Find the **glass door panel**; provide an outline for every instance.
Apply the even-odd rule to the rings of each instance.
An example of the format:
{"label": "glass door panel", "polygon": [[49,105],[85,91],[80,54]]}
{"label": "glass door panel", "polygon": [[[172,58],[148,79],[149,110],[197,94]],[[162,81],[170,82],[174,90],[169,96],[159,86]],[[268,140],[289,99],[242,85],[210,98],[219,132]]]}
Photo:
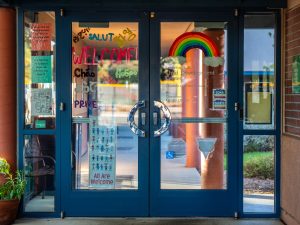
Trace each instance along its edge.
{"label": "glass door panel", "polygon": [[161,22],[161,33],[160,83],[161,101],[169,108],[172,118],[172,122],[167,132],[161,136],[161,189],[226,189],[227,153],[227,131],[226,127],[227,119],[227,85],[226,62],[227,36],[226,23],[222,22]]}
{"label": "glass door panel", "polygon": [[138,136],[131,132],[127,119],[128,114],[139,98],[138,87],[139,66],[138,53],[138,23],[112,22],[83,23],[72,22],[72,55],[73,59],[72,64],[72,143],[73,189],[138,189]]}
{"label": "glass door panel", "polygon": [[[136,15],[126,15],[125,18],[137,18],[129,22],[116,19],[121,16],[117,14],[100,15],[106,19],[100,22],[84,17],[83,23],[75,14],[70,16],[68,29],[72,36],[68,36],[67,42],[72,51],[69,55],[68,82],[64,80],[66,86],[70,86],[70,91],[65,91],[68,100],[67,111],[62,118],[68,122],[69,126],[64,126],[62,132],[67,134],[63,149],[70,149],[68,152],[62,151],[62,160],[67,162],[62,173],[63,196],[62,207],[67,216],[77,215],[96,216],[232,216],[235,208],[234,204],[228,205],[228,201],[235,199],[236,186],[232,178],[236,169],[234,155],[236,139],[230,137],[235,135],[235,129],[232,125],[234,108],[227,108],[232,104],[236,97],[228,86],[237,84],[226,74],[233,74],[232,64],[227,63],[228,54],[227,49],[233,49],[234,43],[233,35],[228,30],[233,29],[233,23],[225,16],[217,22],[198,22],[189,16],[182,23],[178,17],[174,22],[160,21],[160,16],[152,20],[144,13]],[[91,204],[87,208],[77,203],[85,201]],[[72,141],[71,150],[67,139]],[[107,22],[108,17],[113,21]]]}
{"label": "glass door panel", "polygon": [[[233,21],[234,17],[230,14],[219,14],[212,17],[205,13],[158,13],[152,22],[150,50],[150,59],[151,89],[151,101],[153,105],[150,111],[153,116],[151,131],[154,135],[150,139],[151,187],[150,215],[158,216],[233,216],[237,209],[237,180],[236,176],[237,164],[237,115],[234,106],[237,101],[237,64],[237,58],[232,49],[237,49],[237,35],[234,31],[237,25]],[[157,44],[161,47],[156,49]]]}
{"label": "glass door panel", "polygon": [[147,102],[149,102],[149,90],[145,84],[149,82],[148,62],[146,58],[148,51],[148,21],[146,17],[140,17],[140,13],[102,13],[94,15],[79,15],[71,10],[66,17],[61,21],[67,35],[61,37],[64,48],[61,54],[67,57],[64,69],[66,76],[61,77],[62,96],[60,100],[61,120],[63,124],[61,132],[63,137],[61,145],[62,175],[62,210],[66,216],[147,216],[149,211],[149,198],[148,194],[149,180],[147,176],[149,172],[149,139],[144,137],[149,135],[149,122],[147,118]]}

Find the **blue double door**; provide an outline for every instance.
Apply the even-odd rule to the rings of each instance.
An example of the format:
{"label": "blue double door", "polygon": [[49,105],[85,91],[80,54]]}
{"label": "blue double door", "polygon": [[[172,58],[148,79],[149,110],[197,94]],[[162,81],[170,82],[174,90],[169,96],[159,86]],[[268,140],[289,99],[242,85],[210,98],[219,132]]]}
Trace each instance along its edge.
{"label": "blue double door", "polygon": [[60,78],[61,126],[61,144],[60,148],[61,162],[61,208],[66,216],[170,216],[234,216],[238,206],[237,181],[237,113],[234,108],[237,97],[237,45],[236,24],[233,12],[223,13],[178,13],[138,12],[127,13],[113,12],[96,12],[85,14],[70,11],[58,21],[62,33],[58,42],[62,48],[58,50],[61,57],[57,65],[61,74]]}

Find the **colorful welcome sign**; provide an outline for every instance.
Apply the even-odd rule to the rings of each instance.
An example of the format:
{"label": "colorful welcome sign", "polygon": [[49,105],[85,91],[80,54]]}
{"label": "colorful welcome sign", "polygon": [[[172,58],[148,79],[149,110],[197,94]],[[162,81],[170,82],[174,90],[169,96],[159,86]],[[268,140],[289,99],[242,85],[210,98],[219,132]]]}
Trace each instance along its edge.
{"label": "colorful welcome sign", "polygon": [[176,38],[176,39],[173,43],[169,51],[169,56],[185,56],[188,51],[192,49],[201,49],[203,52],[205,56],[204,62],[206,65],[216,67],[220,65],[223,65],[224,61],[222,57],[220,57],[220,53],[218,48],[215,42],[208,36],[203,33],[199,32],[187,32]]}

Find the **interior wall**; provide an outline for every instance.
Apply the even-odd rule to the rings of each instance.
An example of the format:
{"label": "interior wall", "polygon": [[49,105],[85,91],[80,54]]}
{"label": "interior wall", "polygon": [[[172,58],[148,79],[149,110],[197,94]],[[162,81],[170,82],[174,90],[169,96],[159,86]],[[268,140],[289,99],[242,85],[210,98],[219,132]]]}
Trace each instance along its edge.
{"label": "interior wall", "polygon": [[[283,126],[284,130],[281,139],[281,219],[288,225],[300,225],[300,166],[300,137],[294,135],[298,135],[300,123],[300,94],[294,95],[291,94],[292,68],[293,57],[300,54],[300,0],[288,0],[288,8],[284,11],[283,20],[283,32],[284,30],[283,39],[283,67],[284,71],[283,86],[284,101],[283,102]],[[293,119],[288,119],[291,115]],[[286,134],[287,132],[291,134]]]}

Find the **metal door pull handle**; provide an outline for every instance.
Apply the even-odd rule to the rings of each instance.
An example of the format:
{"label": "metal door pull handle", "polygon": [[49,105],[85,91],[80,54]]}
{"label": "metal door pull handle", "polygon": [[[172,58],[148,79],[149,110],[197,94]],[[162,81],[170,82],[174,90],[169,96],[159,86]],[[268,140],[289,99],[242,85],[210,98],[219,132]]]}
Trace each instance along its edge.
{"label": "metal door pull handle", "polygon": [[141,124],[144,126],[146,123],[146,114],[147,113],[143,112],[141,114]]}
{"label": "metal door pull handle", "polygon": [[158,113],[157,112],[153,112],[153,124],[156,126],[158,123]]}
{"label": "metal door pull handle", "polygon": [[[140,129],[139,129],[134,120],[134,116],[138,109],[146,107],[145,106],[145,101],[143,100],[138,102],[137,102],[130,111],[128,117],[129,126],[131,131],[135,134],[140,137],[146,137],[145,131]],[[143,112],[141,116],[142,118],[142,123],[143,125]],[[144,118],[145,121],[147,119],[145,118]],[[146,113],[145,116],[146,117]]]}
{"label": "metal door pull handle", "polygon": [[[170,125],[171,121],[171,113],[167,106],[163,103],[159,101],[154,101],[154,106],[160,109],[164,115],[165,119],[164,123],[163,123],[159,129],[154,131],[154,137],[156,137],[160,136],[165,133],[168,129]],[[153,115],[154,117],[154,114]],[[153,119],[154,121],[154,118]]]}

